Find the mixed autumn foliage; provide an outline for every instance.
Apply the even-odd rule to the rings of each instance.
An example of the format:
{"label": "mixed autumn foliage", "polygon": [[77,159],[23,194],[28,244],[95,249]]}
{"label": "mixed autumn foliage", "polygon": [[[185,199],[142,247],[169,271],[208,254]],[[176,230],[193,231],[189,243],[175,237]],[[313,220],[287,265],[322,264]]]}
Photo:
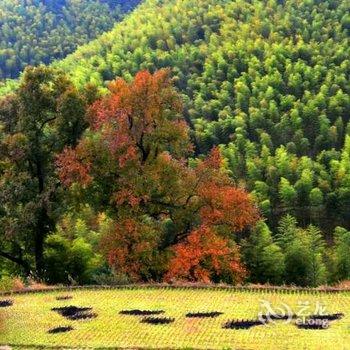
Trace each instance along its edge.
{"label": "mixed autumn foliage", "polygon": [[246,191],[235,186],[224,169],[220,151],[215,147],[206,158],[189,163],[188,158],[192,151],[188,127],[182,118],[182,104],[178,94],[173,87],[167,70],[161,70],[152,75],[146,71],[139,72],[130,84],[120,79],[110,84],[110,94],[93,105],[88,112],[90,129],[74,148],[66,148],[57,160],[61,182],[77,191],[84,201],[98,210],[102,210],[107,202],[110,206],[108,213],[113,222],[108,233],[102,237],[101,246],[109,262],[116,270],[129,275],[136,280],[184,279],[194,281],[219,280],[223,275],[232,282],[240,281],[246,272],[239,259],[239,248],[234,242],[233,236],[257,222],[258,212]]}
{"label": "mixed autumn foliage", "polygon": [[341,226],[335,230],[333,242],[327,242],[321,231],[314,225],[300,227],[295,217],[288,215],[280,220],[276,231],[272,232],[260,214],[253,198],[240,183],[235,183],[220,149],[216,146],[206,155],[197,155],[179,92],[174,87],[169,70],[160,70],[152,74],[147,71],[140,71],[130,83],[120,79],[110,82],[109,93],[101,97],[92,85],[78,91],[64,73],[50,68],[27,68],[20,89],[0,102],[0,272],[32,276],[51,283],[127,283],[133,281],[192,281],[238,283],[248,281],[252,282],[309,286],[331,283],[350,278],[350,232]]}
{"label": "mixed autumn foliage", "polygon": [[247,282],[314,286],[348,279],[350,275],[350,233],[346,228],[336,227],[332,241],[327,241],[321,231],[314,225],[300,226],[294,216],[287,215],[280,220],[276,231],[272,232],[257,207],[253,198],[240,183],[235,183],[220,149],[215,147],[206,155],[197,155],[180,95],[174,87],[169,70],[160,70],[152,74],[147,71],[140,71],[130,83],[120,78],[110,83],[109,93],[101,97],[95,88],[89,85],[79,92],[63,72],[49,68],[39,67],[27,69],[20,87],[16,92],[2,100],[0,106],[0,274],[5,273],[0,285],[12,279],[6,274],[33,276],[50,283],[125,283],[137,281],[188,281],[242,283]]}
{"label": "mixed autumn foliage", "polygon": [[350,133],[349,116],[350,112],[349,59],[350,8],[348,0],[251,0],[146,0],[121,23],[97,40],[81,47],[73,54],[55,65],[69,74],[76,86],[83,88],[88,81],[102,90],[117,76],[130,81],[139,70],[147,69],[152,72],[164,67],[170,67],[176,85],[183,97],[185,118],[190,122],[197,154],[207,154],[215,144],[219,146],[225,159],[231,177],[244,185],[255,198],[273,233],[277,232],[279,219],[288,214],[294,216],[302,226],[317,225],[326,235],[332,236],[337,225],[350,229],[350,189],[348,180]]}

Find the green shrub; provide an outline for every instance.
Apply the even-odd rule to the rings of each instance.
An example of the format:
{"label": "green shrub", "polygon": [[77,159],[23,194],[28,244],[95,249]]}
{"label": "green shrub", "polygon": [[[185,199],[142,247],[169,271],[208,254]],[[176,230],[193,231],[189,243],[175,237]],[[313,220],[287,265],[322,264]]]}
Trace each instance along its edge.
{"label": "green shrub", "polygon": [[283,251],[285,256],[285,280],[287,284],[294,284],[300,286],[310,286],[314,287],[323,284],[327,282],[326,255],[326,245],[321,233],[317,228],[311,225],[305,229],[298,227],[295,218],[289,215],[281,219],[279,227],[279,232],[277,236],[277,242]]}
{"label": "green shrub", "polygon": [[57,234],[53,234],[48,237],[46,241],[45,258],[45,276],[46,282],[53,284],[61,283],[68,284],[66,283],[75,284],[73,283],[82,284],[91,283],[94,270],[100,265],[100,259],[98,255],[94,253],[91,244],[87,243],[83,238],[77,238],[71,241],[69,239]]}
{"label": "green shrub", "polygon": [[0,276],[0,291],[4,291],[19,290],[24,288],[24,284],[20,277],[12,277],[8,275],[4,274],[6,275]]}
{"label": "green shrub", "polygon": [[282,283],[285,269],[284,255],[281,248],[273,242],[270,230],[266,224],[261,221],[256,225],[247,241],[243,243],[242,251],[245,264],[250,272],[249,281],[256,283],[266,283],[277,284]]}
{"label": "green shrub", "polygon": [[345,229],[341,227],[337,227],[335,230],[335,245],[334,249],[335,261],[335,279],[339,281],[340,280],[350,280],[350,232]]}

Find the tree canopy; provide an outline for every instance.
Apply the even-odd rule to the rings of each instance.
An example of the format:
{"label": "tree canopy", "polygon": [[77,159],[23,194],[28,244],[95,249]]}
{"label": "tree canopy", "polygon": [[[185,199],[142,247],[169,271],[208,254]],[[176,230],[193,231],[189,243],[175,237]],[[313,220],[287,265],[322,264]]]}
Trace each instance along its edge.
{"label": "tree canopy", "polygon": [[80,200],[99,210],[111,204],[107,213],[113,221],[110,230],[102,239],[102,245],[110,264],[119,271],[137,280],[156,280],[180,278],[196,281],[207,281],[224,278],[228,282],[238,282],[244,275],[244,270],[240,263],[238,251],[233,235],[254,224],[258,217],[258,212],[244,189],[236,188],[223,168],[219,149],[214,148],[206,159],[198,161],[191,167],[186,160],[192,149],[189,137],[189,130],[181,116],[182,106],[180,97],[171,84],[167,70],[160,70],[153,75],[145,71],[138,73],[130,84],[120,79],[110,84],[110,95],[93,105],[90,111],[90,130],[74,149],[68,147],[57,160],[61,181],[80,193]]}
{"label": "tree canopy", "polygon": [[264,1],[212,1],[172,0],[167,2],[148,0],[110,32],[78,50],[66,59],[55,64],[70,74],[75,85],[82,88],[88,81],[105,92],[109,82],[118,76],[129,81],[139,70],[147,69],[152,72],[159,68],[170,67],[176,85],[183,95],[185,118],[191,127],[196,154],[207,154],[214,145],[219,145],[225,158],[233,180],[243,182],[254,195],[272,227],[276,228],[278,220],[285,214],[293,214],[304,224],[312,223],[331,233],[337,225],[347,226],[349,222],[348,187],[346,177],[348,157],[348,118],[350,110],[349,83],[349,29],[347,25],[348,2],[343,0],[325,1],[310,0]]}
{"label": "tree canopy", "polygon": [[65,75],[58,71],[43,67],[27,69],[20,87],[16,93],[3,100],[0,105],[0,148],[1,152],[0,165],[0,256],[20,265],[26,274],[31,274],[42,277],[44,265],[43,259],[45,239],[54,228],[61,211],[63,199],[55,167],[55,156],[62,151],[66,145],[75,145],[86,126],[85,117],[86,106],[90,101],[75,88]]}
{"label": "tree canopy", "polygon": [[140,1],[135,0],[131,1],[111,0],[100,1],[96,0],[38,0],[5,0],[0,2],[0,79],[11,78],[16,78],[27,65],[38,65],[42,63],[47,64],[55,60],[64,58],[68,54],[72,52],[79,46],[88,42],[113,27],[114,23],[122,19],[124,13],[133,9]]}

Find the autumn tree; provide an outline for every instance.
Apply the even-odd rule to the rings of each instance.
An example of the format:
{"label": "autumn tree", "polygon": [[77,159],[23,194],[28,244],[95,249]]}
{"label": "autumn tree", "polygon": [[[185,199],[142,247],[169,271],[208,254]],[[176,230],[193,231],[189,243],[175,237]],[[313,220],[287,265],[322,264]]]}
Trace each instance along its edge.
{"label": "autumn tree", "polygon": [[66,145],[75,145],[86,125],[84,118],[86,106],[85,98],[73,86],[63,73],[44,67],[26,69],[22,84],[14,94],[1,102],[0,107],[0,122],[3,126],[0,135],[0,257],[10,261],[21,267],[26,274],[34,273],[41,278],[43,271],[43,254],[45,238],[53,228],[62,206],[61,190],[54,163],[55,155],[61,152]]}
{"label": "autumn tree", "polygon": [[101,246],[112,267],[135,280],[185,279],[207,281],[228,277],[232,281],[238,280],[245,272],[239,260],[239,248],[234,242],[234,234],[255,223],[257,212],[247,193],[242,189],[235,187],[223,168],[223,163],[219,149],[215,148],[206,159],[189,162],[187,158],[192,152],[188,128],[182,117],[182,105],[178,92],[173,88],[168,70],[160,70],[152,75],[146,71],[139,72],[131,83],[119,79],[110,84],[110,94],[93,105],[89,112],[90,129],[76,147],[66,148],[57,160],[61,181],[71,188],[81,202],[87,203],[99,211],[105,211],[113,223],[102,239]]}

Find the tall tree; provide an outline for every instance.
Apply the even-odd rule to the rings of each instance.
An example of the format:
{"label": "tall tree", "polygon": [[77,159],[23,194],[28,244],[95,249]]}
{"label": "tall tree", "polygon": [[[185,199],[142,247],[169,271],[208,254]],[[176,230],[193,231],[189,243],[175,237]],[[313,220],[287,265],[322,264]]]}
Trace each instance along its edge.
{"label": "tall tree", "polygon": [[[91,129],[75,148],[67,148],[58,159],[58,164],[61,180],[73,189],[79,188],[78,195],[98,210],[105,210],[113,219],[113,226],[103,239],[102,246],[110,263],[114,268],[136,280],[161,280],[167,273],[167,278],[179,278],[199,280],[208,280],[228,272],[234,275],[241,275],[243,270],[238,258],[238,248],[234,245],[233,234],[256,222],[257,212],[247,193],[242,189],[236,188],[222,167],[223,163],[219,150],[215,148],[207,159],[194,162],[191,167],[186,158],[192,151],[188,127],[181,117],[182,107],[180,96],[173,87],[167,70],[161,70],[152,75],[146,71],[139,72],[131,84],[120,79],[110,84],[110,95],[93,105],[89,113]],[[184,249],[198,248],[196,266],[185,261]],[[195,240],[200,240],[200,247],[192,246]],[[210,241],[216,246],[211,247]]]}
{"label": "tall tree", "polygon": [[21,86],[12,96],[1,103],[0,108],[0,119],[3,125],[3,131],[0,143],[0,257],[7,259],[21,266],[27,274],[34,273],[38,276],[42,276],[44,239],[54,227],[61,205],[60,184],[55,169],[55,156],[62,151],[66,145],[75,145],[86,125],[84,119],[86,104],[84,97],[77,91],[63,73],[55,70],[43,67],[28,68],[25,72]]}

